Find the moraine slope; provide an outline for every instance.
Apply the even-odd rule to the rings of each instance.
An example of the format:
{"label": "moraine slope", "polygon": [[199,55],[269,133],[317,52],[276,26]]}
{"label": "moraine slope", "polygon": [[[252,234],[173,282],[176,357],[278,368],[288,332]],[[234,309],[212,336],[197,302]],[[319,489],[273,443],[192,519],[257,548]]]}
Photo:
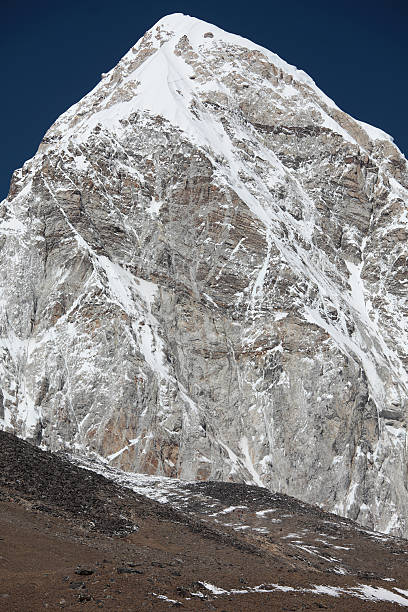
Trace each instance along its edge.
{"label": "moraine slope", "polygon": [[[286,496],[272,493],[263,488],[224,482],[187,483],[172,479],[125,473],[90,462],[85,470],[56,455],[42,451],[11,435],[0,431],[0,609],[12,612],[61,608],[122,610],[131,609],[166,610],[175,606],[191,611],[215,609],[230,611],[302,609],[369,610],[393,610],[408,606],[407,542],[363,529],[351,521],[340,518]],[[94,473],[94,469],[104,472],[109,478]],[[146,497],[161,497],[161,504]]]}

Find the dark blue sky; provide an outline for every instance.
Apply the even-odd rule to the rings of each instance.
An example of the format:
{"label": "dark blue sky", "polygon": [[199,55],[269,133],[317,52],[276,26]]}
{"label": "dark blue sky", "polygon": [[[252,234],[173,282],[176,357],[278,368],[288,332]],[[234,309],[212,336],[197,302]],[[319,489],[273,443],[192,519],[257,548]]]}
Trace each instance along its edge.
{"label": "dark blue sky", "polygon": [[183,12],[213,23],[224,29],[246,37],[270,49],[287,61],[308,72],[322,90],[344,110],[356,118],[372,124],[391,134],[403,152],[408,154],[407,99],[408,87],[407,70],[408,48],[408,0],[338,0],[289,0],[249,1],[211,0],[190,2],[118,0],[71,0],[64,2],[45,0],[1,0],[2,16],[0,44],[3,71],[0,104],[3,132],[0,160],[0,199],[7,194],[12,172],[34,154],[44,133],[60,114],[95,86],[101,74],[113,67],[125,52],[163,15],[175,12]]}

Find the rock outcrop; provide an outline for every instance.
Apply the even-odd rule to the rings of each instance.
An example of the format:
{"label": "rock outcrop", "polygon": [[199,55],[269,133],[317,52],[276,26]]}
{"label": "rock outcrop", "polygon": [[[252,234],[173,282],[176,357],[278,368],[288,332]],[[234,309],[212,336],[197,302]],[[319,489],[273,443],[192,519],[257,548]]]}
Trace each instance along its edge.
{"label": "rock outcrop", "polygon": [[144,36],[84,99],[65,112],[47,132],[36,155],[14,174],[8,198],[1,204],[0,273],[1,427],[54,451],[63,448],[97,455],[126,470],[201,480],[213,479],[251,482],[311,502],[376,529],[408,535],[405,517],[408,511],[406,434],[408,385],[407,296],[408,171],[406,160],[385,133],[351,118],[326,97],[308,76],[257,45],[198,20],[178,14],[164,18]]}

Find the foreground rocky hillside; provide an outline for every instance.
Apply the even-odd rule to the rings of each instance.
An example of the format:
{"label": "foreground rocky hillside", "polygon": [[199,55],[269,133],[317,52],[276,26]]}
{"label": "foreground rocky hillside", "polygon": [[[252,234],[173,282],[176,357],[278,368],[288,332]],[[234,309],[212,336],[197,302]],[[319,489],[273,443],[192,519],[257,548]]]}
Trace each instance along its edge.
{"label": "foreground rocky hillside", "polygon": [[[92,468],[106,471],[109,479],[88,469],[83,469],[62,458],[43,451],[9,434],[0,433],[0,610],[15,612],[49,609],[165,610],[176,607],[189,611],[210,610],[237,612],[251,609],[258,610],[394,610],[408,606],[408,542],[369,531],[352,522],[291,498],[253,486],[221,482],[187,483],[173,479],[129,474],[94,464]],[[161,501],[150,499],[140,491]]]}
{"label": "foreground rocky hillside", "polygon": [[8,198],[1,205],[0,309],[1,427],[51,450],[65,449],[100,457],[125,470],[196,480],[225,480],[250,483],[295,496],[384,532],[407,534],[406,516],[408,511],[406,435],[407,399],[407,162],[386,134],[346,115],[316,87],[308,76],[259,46],[198,20],[178,14],[164,18],[143,37],[85,98],[62,115],[46,134],[35,157],[14,173]]}

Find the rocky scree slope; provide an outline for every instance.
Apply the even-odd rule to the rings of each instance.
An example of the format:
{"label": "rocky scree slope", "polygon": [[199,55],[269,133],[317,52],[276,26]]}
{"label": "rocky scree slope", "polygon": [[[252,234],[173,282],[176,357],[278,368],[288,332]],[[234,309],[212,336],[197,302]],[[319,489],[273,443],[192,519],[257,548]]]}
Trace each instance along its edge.
{"label": "rocky scree slope", "polygon": [[0,432],[0,609],[15,612],[67,608],[78,611],[86,604],[90,610],[167,610],[175,606],[192,611],[217,609],[227,611],[332,609],[349,612],[375,609],[392,610],[408,607],[408,541],[363,529],[355,523],[284,495],[244,484],[208,481],[191,483],[172,478],[124,472],[116,468],[98,465],[88,458],[79,460],[86,470],[57,454],[44,451],[8,433]]}
{"label": "rocky scree slope", "polygon": [[408,504],[406,458],[407,383],[407,163],[388,135],[345,114],[305,74],[259,46],[196,19],[178,14],[159,20],[87,96],[62,115],[48,131],[35,156],[14,173],[8,198],[1,204],[0,308],[1,426],[50,450],[69,449],[94,455],[121,469],[188,479],[245,481],[298,497],[382,531],[405,535]]}

